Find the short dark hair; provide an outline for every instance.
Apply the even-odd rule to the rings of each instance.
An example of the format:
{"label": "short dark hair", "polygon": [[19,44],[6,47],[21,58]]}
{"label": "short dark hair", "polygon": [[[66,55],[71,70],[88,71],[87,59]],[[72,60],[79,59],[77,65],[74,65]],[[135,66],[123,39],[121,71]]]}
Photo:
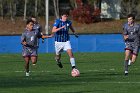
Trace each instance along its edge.
{"label": "short dark hair", "polygon": [[26,25],[30,23],[30,22],[35,23],[32,21],[33,20],[29,18],[28,20],[27,18]]}
{"label": "short dark hair", "polygon": [[36,18],[36,16],[32,15],[31,18]]}
{"label": "short dark hair", "polygon": [[69,12],[64,10],[60,13],[62,17],[62,15],[69,15]]}
{"label": "short dark hair", "polygon": [[135,15],[133,14],[128,14],[127,18],[132,17],[134,19],[135,19]]}

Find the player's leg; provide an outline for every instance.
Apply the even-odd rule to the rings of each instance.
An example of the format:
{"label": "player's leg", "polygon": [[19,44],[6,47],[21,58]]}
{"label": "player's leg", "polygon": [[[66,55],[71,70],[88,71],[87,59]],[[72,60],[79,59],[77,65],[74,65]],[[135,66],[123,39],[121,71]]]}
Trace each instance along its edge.
{"label": "player's leg", "polygon": [[57,63],[57,65],[61,68],[63,68],[63,66],[61,62],[61,53],[58,54],[58,52],[55,57],[55,59]]}
{"label": "player's leg", "polygon": [[74,55],[73,55],[71,46],[70,41],[68,41],[65,43],[64,50],[66,50],[68,55],[69,55],[70,59],[70,61],[72,68],[75,68],[75,60]]}
{"label": "player's leg", "polygon": [[30,57],[30,53],[27,49],[26,47],[23,47],[22,51],[22,55],[24,59],[25,63],[25,67],[24,65],[25,68],[26,76],[29,76],[29,65]]}
{"label": "player's leg", "polygon": [[134,46],[133,51],[133,53],[131,63],[132,64],[136,61],[138,54],[139,50],[139,46]]}
{"label": "player's leg", "polygon": [[55,60],[58,62],[60,62],[61,57],[61,53],[57,54],[59,53],[56,53]]}
{"label": "player's leg", "polygon": [[128,73],[128,63],[131,52],[130,50],[126,49],[125,52],[125,58],[124,65],[125,75],[129,74]]}
{"label": "player's leg", "polygon": [[31,56],[32,65],[36,65],[37,61],[37,58],[39,57],[35,56]]}
{"label": "player's leg", "polygon": [[37,54],[38,56],[37,49],[39,48],[33,48],[32,51],[31,57],[32,65],[36,65],[38,57]]}
{"label": "player's leg", "polygon": [[130,57],[128,62],[128,66],[130,66],[132,62],[132,55],[134,54],[130,54]]}
{"label": "player's leg", "polygon": [[70,62],[73,70],[74,67],[75,69],[75,58],[74,57],[71,49],[67,49],[67,54],[68,54],[70,58]]}
{"label": "player's leg", "polygon": [[63,52],[63,45],[64,47],[63,42],[55,42],[55,50],[56,54],[55,59],[57,63],[57,65],[61,68],[63,68],[63,66],[61,62],[61,52]]}
{"label": "player's leg", "polygon": [[137,56],[138,55],[134,54],[132,56],[131,64],[133,64],[136,60]]}
{"label": "player's leg", "polygon": [[26,56],[24,57],[25,65],[26,76],[29,76],[29,65],[30,57],[28,56]]}

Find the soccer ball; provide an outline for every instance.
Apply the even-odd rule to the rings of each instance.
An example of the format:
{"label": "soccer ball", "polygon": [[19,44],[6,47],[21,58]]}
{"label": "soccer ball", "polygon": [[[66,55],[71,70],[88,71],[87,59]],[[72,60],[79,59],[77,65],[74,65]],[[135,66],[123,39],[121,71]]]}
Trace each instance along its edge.
{"label": "soccer ball", "polygon": [[75,69],[72,69],[71,73],[72,77],[76,77],[80,76],[80,74],[79,70],[74,68]]}

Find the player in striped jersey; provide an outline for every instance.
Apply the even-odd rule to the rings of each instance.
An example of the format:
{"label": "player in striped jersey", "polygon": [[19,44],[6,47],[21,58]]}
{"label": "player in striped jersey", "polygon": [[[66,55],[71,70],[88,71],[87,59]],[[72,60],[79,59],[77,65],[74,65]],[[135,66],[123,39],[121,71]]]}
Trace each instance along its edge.
{"label": "player in striped jersey", "polygon": [[52,29],[52,33],[54,33],[55,37],[55,48],[56,56],[55,58],[57,62],[57,65],[61,68],[63,68],[63,64],[62,66],[60,59],[61,59],[61,53],[63,50],[66,51],[70,58],[70,62],[73,70],[74,67],[75,69],[75,60],[74,56],[72,52],[71,44],[70,43],[69,29],[69,27],[74,34],[75,32],[75,31],[72,25],[72,23],[69,19],[68,21],[68,13],[66,12],[62,12],[61,17],[60,19],[56,19]]}

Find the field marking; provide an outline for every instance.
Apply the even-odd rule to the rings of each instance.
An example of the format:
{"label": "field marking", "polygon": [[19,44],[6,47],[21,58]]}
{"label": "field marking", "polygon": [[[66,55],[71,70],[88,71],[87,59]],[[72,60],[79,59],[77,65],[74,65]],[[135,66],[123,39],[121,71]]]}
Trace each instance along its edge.
{"label": "field marking", "polygon": [[92,72],[105,71],[115,71],[115,69],[113,68],[109,68],[111,69],[102,69],[96,70],[98,69],[91,70],[87,70],[88,72]]}
{"label": "field marking", "polygon": [[[93,82],[91,83],[102,84],[140,84],[140,82]],[[84,84],[89,82],[82,82],[80,83],[84,83]]]}
{"label": "field marking", "polygon": [[[9,72],[22,73],[26,71],[24,71],[20,70],[22,71],[0,71],[0,73],[9,73]],[[40,72],[45,73],[43,72],[49,73],[53,71],[30,71],[31,73]]]}
{"label": "field marking", "polygon": [[[51,71],[45,71],[41,70],[43,71],[29,71],[32,72],[53,72]],[[24,71],[15,71],[13,72],[19,73],[26,72]]]}

